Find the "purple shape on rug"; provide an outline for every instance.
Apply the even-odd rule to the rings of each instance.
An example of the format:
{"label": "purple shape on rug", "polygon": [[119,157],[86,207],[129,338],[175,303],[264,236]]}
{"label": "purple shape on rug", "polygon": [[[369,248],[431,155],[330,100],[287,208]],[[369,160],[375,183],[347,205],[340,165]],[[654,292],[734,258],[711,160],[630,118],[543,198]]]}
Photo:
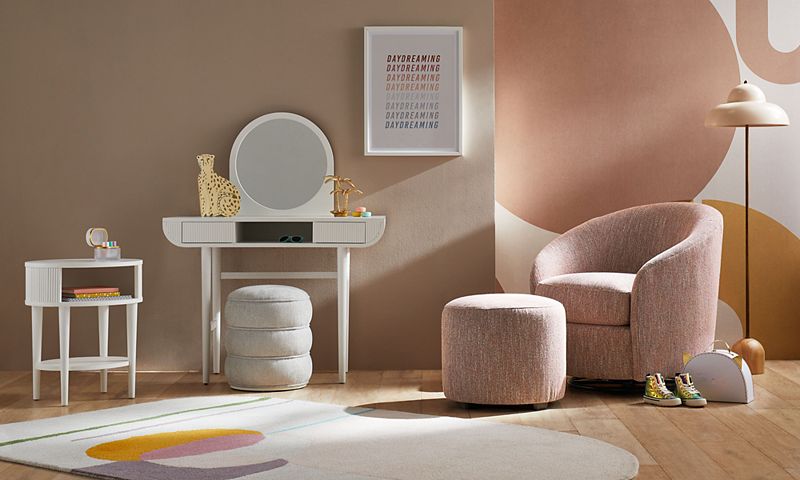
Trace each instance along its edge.
{"label": "purple shape on rug", "polygon": [[105,479],[128,480],[230,480],[275,469],[288,464],[286,459],[277,459],[267,462],[247,465],[227,467],[205,468],[183,467],[172,466],[143,461],[137,461],[115,462],[73,470],[72,473],[88,475]]}
{"label": "purple shape on rug", "polygon": [[176,458],[203,454],[218,451],[229,450],[249,446],[261,441],[265,437],[261,434],[237,434],[235,435],[226,435],[198,440],[184,444],[159,449],[144,453],[140,455],[140,460],[152,460]]}

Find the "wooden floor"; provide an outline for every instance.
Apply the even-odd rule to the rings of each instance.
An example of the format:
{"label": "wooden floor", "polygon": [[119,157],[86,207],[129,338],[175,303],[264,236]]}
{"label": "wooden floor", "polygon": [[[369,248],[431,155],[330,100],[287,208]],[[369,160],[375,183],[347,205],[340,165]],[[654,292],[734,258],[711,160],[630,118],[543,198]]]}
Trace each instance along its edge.
{"label": "wooden floor", "polygon": [[[641,465],[639,479],[800,479],[800,361],[768,361],[766,374],[755,377],[756,400],[748,405],[714,403],[703,409],[663,408],[643,404],[639,395],[615,395],[570,389],[565,398],[543,411],[501,408],[469,407],[446,400],[441,392],[440,371],[366,371],[352,372],[346,385],[335,384],[335,374],[315,374],[310,386],[298,391],[278,393],[274,396],[355,406],[364,405],[393,410],[503,422],[539,427],[597,438],[624,448],[637,456]],[[15,422],[177,397],[236,393],[229,389],[222,375],[212,376],[212,385],[202,386],[199,373],[145,373],[138,376],[137,399],[126,399],[126,375],[111,374],[108,394],[98,394],[98,375],[91,373],[71,373],[70,407],[58,407],[58,373],[42,372],[42,401],[31,401],[30,373],[24,372],[0,372],[0,423]],[[3,480],[22,479],[42,480],[80,478],[67,474],[0,462],[0,476]]]}

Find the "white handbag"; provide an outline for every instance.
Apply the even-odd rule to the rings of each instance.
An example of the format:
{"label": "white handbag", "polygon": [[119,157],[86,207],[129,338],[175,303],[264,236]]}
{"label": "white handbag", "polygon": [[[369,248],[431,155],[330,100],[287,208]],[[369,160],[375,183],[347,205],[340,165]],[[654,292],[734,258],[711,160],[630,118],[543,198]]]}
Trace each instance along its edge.
{"label": "white handbag", "polygon": [[743,403],[751,403],[754,398],[754,393],[752,375],[749,367],[742,357],[730,350],[730,346],[725,342],[726,349],[714,349],[715,344],[720,341],[716,340],[712,343],[710,351],[691,356],[684,353],[685,371],[691,374],[695,386],[708,401]]}

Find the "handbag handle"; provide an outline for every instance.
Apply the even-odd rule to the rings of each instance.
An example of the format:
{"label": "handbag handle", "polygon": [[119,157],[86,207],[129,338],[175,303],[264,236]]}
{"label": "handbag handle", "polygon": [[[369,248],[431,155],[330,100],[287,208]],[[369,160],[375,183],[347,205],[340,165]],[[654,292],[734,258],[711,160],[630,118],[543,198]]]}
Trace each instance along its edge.
{"label": "handbag handle", "polygon": [[731,352],[731,348],[729,344],[725,341],[720,339],[716,339],[711,343],[710,348],[710,350],[713,351],[716,344],[720,342],[725,344],[726,348],[729,352]]}

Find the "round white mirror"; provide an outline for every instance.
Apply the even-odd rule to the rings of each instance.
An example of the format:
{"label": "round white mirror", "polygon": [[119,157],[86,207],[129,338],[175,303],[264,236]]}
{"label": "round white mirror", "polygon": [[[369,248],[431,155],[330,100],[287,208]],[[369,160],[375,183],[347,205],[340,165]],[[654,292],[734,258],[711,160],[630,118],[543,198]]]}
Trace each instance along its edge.
{"label": "round white mirror", "polygon": [[330,144],[322,131],[312,122],[306,118],[292,113],[279,112],[262,116],[249,123],[238,135],[233,145],[230,161],[230,179],[241,191],[241,209],[239,215],[325,215],[331,210],[332,201],[324,183],[324,176],[333,174],[333,154]]}

